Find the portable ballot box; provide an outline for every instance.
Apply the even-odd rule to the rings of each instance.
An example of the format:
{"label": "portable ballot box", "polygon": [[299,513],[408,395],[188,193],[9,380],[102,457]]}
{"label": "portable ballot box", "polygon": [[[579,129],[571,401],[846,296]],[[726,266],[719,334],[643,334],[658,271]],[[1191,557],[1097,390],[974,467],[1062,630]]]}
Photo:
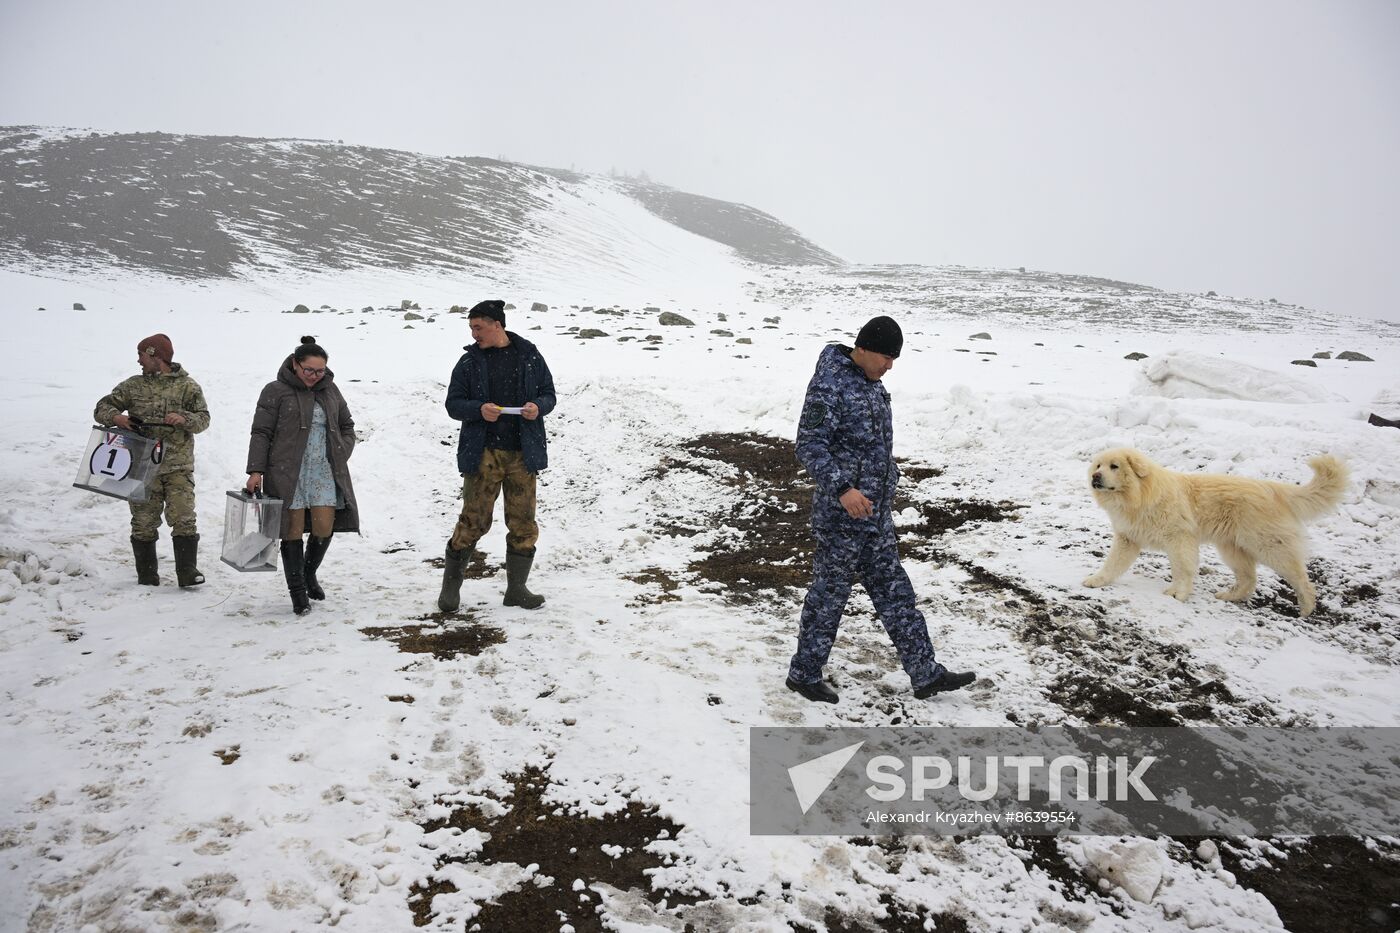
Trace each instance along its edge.
{"label": "portable ballot box", "polygon": [[162,442],[121,428],[94,426],[73,486],[128,501],[145,501],[148,497],[148,489],[158,472],[163,452]]}
{"label": "portable ballot box", "polygon": [[278,567],[281,521],[283,501],[279,499],[253,495],[243,490],[227,491],[226,509],[221,560],[241,572],[260,572],[275,571]]}

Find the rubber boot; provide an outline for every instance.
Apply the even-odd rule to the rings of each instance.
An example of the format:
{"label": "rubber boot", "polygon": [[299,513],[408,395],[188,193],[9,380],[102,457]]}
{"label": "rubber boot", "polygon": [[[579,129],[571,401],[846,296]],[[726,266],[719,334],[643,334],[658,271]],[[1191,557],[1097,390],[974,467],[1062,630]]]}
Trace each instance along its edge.
{"label": "rubber boot", "polygon": [[316,573],[329,547],[333,534],[323,538],[319,538],[313,534],[309,536],[305,549],[304,575],[307,594],[310,599],[319,601],[325,599],[325,594],[316,577]]}
{"label": "rubber boot", "polygon": [[933,696],[939,693],[955,691],[967,686],[976,680],[975,672],[958,672],[943,670],[934,681],[913,690],[916,698],[923,699]]}
{"label": "rubber boot", "polygon": [[159,586],[158,560],[156,548],[156,540],[144,541],[132,537],[131,541],[138,578],[139,585]]}
{"label": "rubber boot", "polygon": [[205,583],[205,578],[197,566],[197,553],[200,536],[196,534],[187,536],[172,536],[178,584],[182,588],[196,586]]}
{"label": "rubber boot", "polygon": [[299,616],[309,612],[311,607],[305,584],[303,541],[298,538],[294,540],[284,540],[281,544],[281,556],[284,573],[295,614]]}
{"label": "rubber boot", "polygon": [[438,603],[439,609],[444,612],[456,612],[460,605],[460,590],[469,549],[454,550],[449,540],[445,551],[443,581]]}
{"label": "rubber boot", "polygon": [[526,582],[530,573],[534,555],[528,555],[506,552],[507,588],[503,602],[504,606],[514,606],[529,609],[539,608],[545,601],[544,597],[529,591],[526,587]]}

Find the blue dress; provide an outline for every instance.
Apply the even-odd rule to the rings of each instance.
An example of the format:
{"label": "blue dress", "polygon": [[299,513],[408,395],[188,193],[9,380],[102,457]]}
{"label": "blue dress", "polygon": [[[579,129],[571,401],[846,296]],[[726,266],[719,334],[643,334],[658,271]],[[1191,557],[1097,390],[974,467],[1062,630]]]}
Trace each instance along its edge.
{"label": "blue dress", "polygon": [[323,407],[318,403],[313,406],[312,423],[299,474],[298,483],[289,508],[295,510],[317,507],[343,508],[343,500],[336,486],[328,456],[327,421]]}

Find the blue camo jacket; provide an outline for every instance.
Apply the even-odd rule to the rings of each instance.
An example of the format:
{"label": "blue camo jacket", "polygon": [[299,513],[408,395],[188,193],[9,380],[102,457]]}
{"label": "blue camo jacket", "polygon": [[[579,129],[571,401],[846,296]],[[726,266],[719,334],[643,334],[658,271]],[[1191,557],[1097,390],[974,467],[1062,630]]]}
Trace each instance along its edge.
{"label": "blue camo jacket", "polygon": [[[891,508],[899,474],[893,455],[893,435],[890,396],[880,381],[870,381],[851,359],[851,348],[832,344],[823,349],[807,389],[796,440],[796,456],[815,484],[812,512],[812,528],[817,535],[850,534],[873,528],[893,530]],[[873,516],[865,519],[851,519],[838,500],[845,486],[858,489],[873,503]]]}
{"label": "blue camo jacket", "polygon": [[[463,475],[478,472],[486,441],[486,424],[481,415],[481,406],[490,400],[486,354],[474,343],[463,347],[466,351],[453,370],[445,403],[449,416],[462,422],[458,448],[458,469]],[[535,345],[517,334],[506,331],[511,343],[519,348],[521,367],[521,396],[539,407],[540,416],[532,421],[521,419],[521,447],[526,471],[536,474],[548,466],[545,418],[555,407],[556,398],[552,375]]]}

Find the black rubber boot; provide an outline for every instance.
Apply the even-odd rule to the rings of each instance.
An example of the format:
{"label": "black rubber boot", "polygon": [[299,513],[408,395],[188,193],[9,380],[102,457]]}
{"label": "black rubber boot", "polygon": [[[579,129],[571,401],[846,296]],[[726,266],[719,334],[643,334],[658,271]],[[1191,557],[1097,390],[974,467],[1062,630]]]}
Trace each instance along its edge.
{"label": "black rubber boot", "polygon": [[469,549],[453,550],[449,540],[445,552],[442,586],[438,602],[439,609],[444,612],[456,612],[460,605],[460,590]]}
{"label": "black rubber boot", "polygon": [[196,586],[205,583],[205,578],[197,566],[197,558],[199,534],[185,536],[172,536],[178,584],[182,588]]}
{"label": "black rubber boot", "polygon": [[132,537],[131,541],[138,578],[139,585],[159,586],[158,560],[156,548],[156,541],[143,541]]}
{"label": "black rubber boot", "polygon": [[807,699],[816,702],[836,703],[839,699],[837,692],[825,682],[820,680],[809,684],[800,684],[789,678],[785,681],[787,688],[796,692]]}
{"label": "black rubber boot", "polygon": [[533,554],[529,555],[506,552],[507,588],[502,605],[534,609],[539,608],[545,601],[544,597],[530,591],[525,587],[533,561]]}
{"label": "black rubber boot", "polygon": [[325,538],[319,538],[313,534],[309,536],[305,549],[304,572],[305,583],[307,594],[311,600],[324,600],[325,594],[316,577],[316,573],[326,553],[333,537],[333,533]]}
{"label": "black rubber boot", "polygon": [[975,682],[976,676],[974,672],[956,672],[944,670],[935,680],[914,690],[915,698],[924,699],[939,693],[955,691]]}
{"label": "black rubber boot", "polygon": [[305,560],[303,550],[303,541],[299,538],[291,541],[284,540],[281,544],[281,556],[284,573],[295,614],[299,616],[309,612],[311,607],[305,584]]}

